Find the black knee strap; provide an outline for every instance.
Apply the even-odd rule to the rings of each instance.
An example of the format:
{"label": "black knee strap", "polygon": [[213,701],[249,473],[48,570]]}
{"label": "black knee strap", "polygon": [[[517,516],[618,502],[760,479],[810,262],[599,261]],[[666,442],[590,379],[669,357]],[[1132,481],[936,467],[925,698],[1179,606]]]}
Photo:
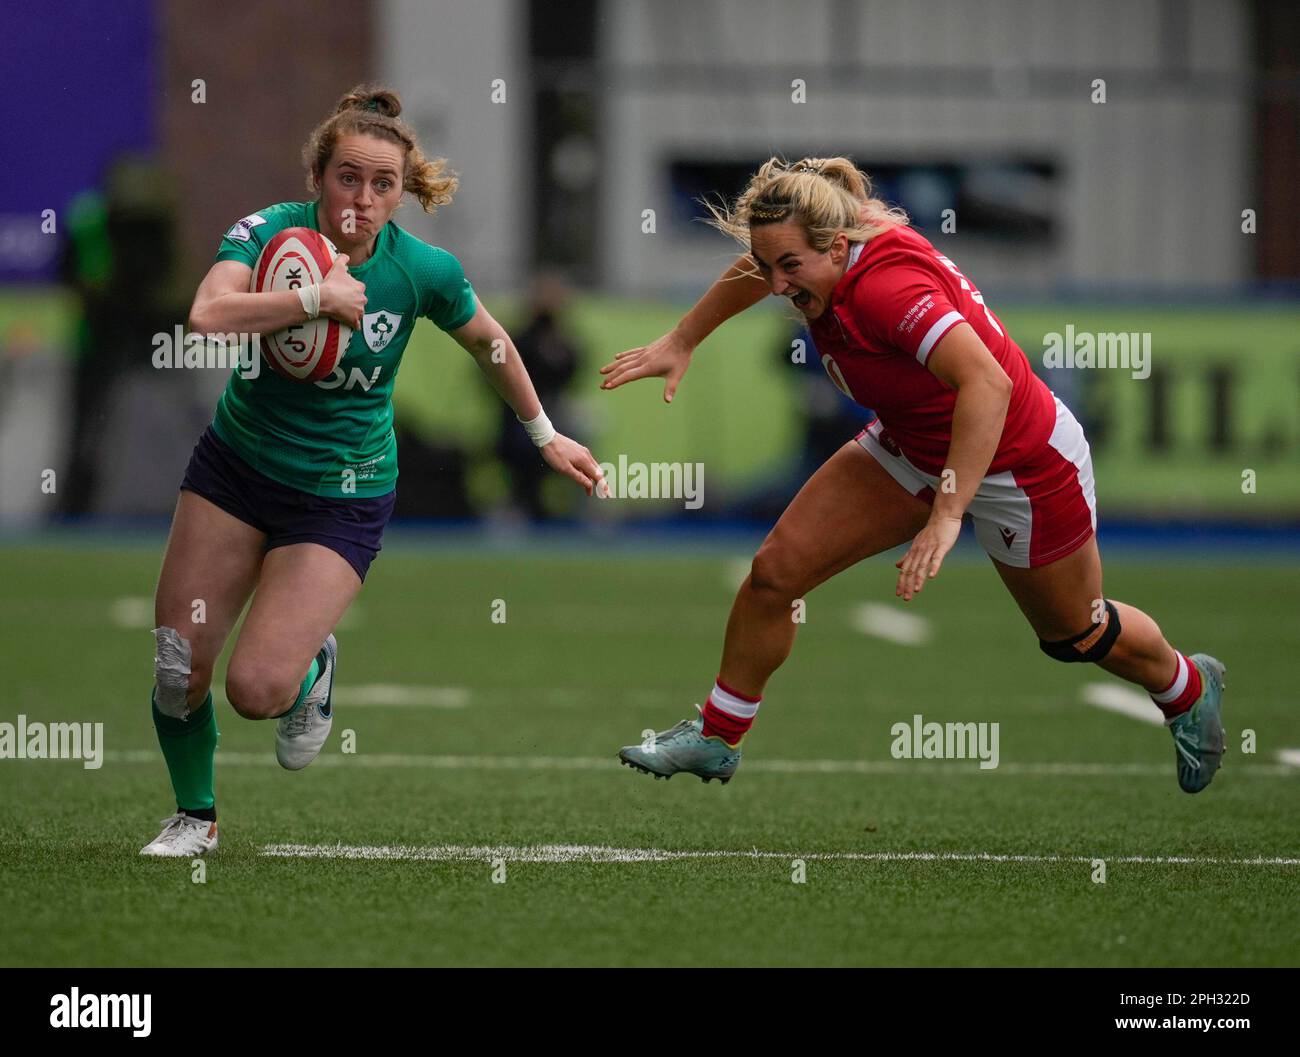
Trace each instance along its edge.
{"label": "black knee strap", "polygon": [[1117,608],[1106,599],[1103,621],[1094,624],[1086,631],[1070,639],[1051,642],[1039,639],[1040,649],[1050,657],[1068,663],[1100,661],[1108,654],[1121,632],[1121,626]]}

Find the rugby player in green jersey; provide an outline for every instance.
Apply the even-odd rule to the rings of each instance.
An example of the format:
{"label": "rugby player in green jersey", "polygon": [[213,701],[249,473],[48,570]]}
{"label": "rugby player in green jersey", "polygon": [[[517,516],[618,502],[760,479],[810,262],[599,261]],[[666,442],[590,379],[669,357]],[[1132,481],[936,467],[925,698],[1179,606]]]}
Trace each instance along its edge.
{"label": "rugby player in green jersey", "polygon": [[[197,333],[270,334],[308,319],[318,292],[320,313],[354,328],[346,353],[330,376],[313,383],[290,380],[268,369],[233,373],[185,473],[154,601],[156,650],[152,714],[178,807],[142,855],[190,857],[217,847],[214,772],[218,730],[210,687],[215,663],[250,595],[253,599],[227,668],[225,694],[245,719],[276,719],[276,756],[285,768],[299,770],[318,756],[332,725],[331,689],[338,652],[333,630],[360,588],[393,507],[397,471],[391,395],[401,356],[418,318],[428,318],[470,353],[502,399],[513,409],[548,465],[592,493],[602,474],[590,450],[552,429],[517,351],[506,333],[479,302],[456,257],[411,235],[389,219],[409,191],[429,214],[450,201],[458,183],[441,159],[425,159],[392,91],[361,85],[346,94],[308,140],[303,154],[315,202],[275,204],[240,219],[222,239],[216,262],[198,288],[188,322]],[[322,232],[341,253],[317,290],[249,293],[252,269],[262,248],[279,230],[301,226]]]}

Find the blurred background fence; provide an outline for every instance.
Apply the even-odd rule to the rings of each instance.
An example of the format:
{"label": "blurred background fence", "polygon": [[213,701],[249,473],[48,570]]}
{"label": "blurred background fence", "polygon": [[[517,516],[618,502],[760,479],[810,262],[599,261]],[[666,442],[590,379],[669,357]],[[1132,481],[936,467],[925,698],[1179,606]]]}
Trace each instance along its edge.
{"label": "blurred background fence", "polygon": [[[979,287],[1036,367],[1086,423],[1096,459],[1102,517],[1134,521],[1300,526],[1300,6],[1274,0],[908,0],[660,0],[372,1],[299,5],[122,0],[110,5],[62,1],[7,11],[0,56],[8,91],[8,194],[0,212],[0,528],[26,530],[66,518],[159,518],[170,512],[184,464],[225,380],[221,371],[157,371],[152,337],[181,325],[222,233],[237,219],[274,202],[309,199],[299,152],[308,132],[354,82],[374,79],[398,90],[428,152],[446,156],[463,181],[455,202],[430,221],[408,202],[395,220],[460,257],[483,300],[518,338],[557,426],[587,442],[601,459],[702,463],[705,506],[687,512],[680,501],[591,504],[560,480],[537,480],[474,363],[429,323],[416,328],[396,388],[401,469],[399,516],[769,523],[820,459],[853,434],[864,415],[839,397],[816,363],[791,362],[799,329],[774,301],[727,325],[703,346],[671,410],[654,381],[602,394],[596,368],[615,353],[663,334],[735,253],[701,222],[700,196],[734,193],[767,155],[850,154]],[[1123,335],[1150,351],[1149,371],[1048,368],[1044,354],[1061,335]]]}

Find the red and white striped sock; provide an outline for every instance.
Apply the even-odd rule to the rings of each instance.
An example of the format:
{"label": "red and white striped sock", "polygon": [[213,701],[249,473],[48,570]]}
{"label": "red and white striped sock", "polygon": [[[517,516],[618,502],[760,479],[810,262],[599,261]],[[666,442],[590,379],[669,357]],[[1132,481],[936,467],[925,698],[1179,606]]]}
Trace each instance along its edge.
{"label": "red and white striped sock", "polygon": [[749,697],[728,688],[719,679],[706,701],[703,711],[703,736],[708,737],[719,736],[729,745],[736,745],[752,725],[761,701],[761,697]]}
{"label": "red and white striped sock", "polygon": [[1175,651],[1178,662],[1172,682],[1162,691],[1149,693],[1153,700],[1168,720],[1187,711],[1201,694],[1202,684],[1200,672],[1186,657],[1179,652]]}

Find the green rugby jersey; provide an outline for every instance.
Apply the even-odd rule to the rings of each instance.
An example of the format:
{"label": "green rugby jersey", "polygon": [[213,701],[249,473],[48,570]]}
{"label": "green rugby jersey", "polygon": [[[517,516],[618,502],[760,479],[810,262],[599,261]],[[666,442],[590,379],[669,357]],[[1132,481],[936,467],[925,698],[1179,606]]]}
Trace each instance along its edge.
{"label": "green rugby jersey", "polygon": [[[470,322],[478,303],[458,260],[445,250],[427,244],[390,220],[378,234],[373,256],[348,272],[367,287],[362,329],[353,332],[344,356],[330,377],[310,384],[281,377],[262,359],[255,379],[233,371],[214,413],[213,430],[248,463],[269,478],[310,494],[342,498],[378,496],[393,490],[398,475],[391,394],[401,358],[417,318],[427,317],[446,332]],[[253,268],[264,245],[282,229],[298,226],[318,230],[316,202],[275,204],[239,220],[223,237],[216,259],[238,261]]]}

